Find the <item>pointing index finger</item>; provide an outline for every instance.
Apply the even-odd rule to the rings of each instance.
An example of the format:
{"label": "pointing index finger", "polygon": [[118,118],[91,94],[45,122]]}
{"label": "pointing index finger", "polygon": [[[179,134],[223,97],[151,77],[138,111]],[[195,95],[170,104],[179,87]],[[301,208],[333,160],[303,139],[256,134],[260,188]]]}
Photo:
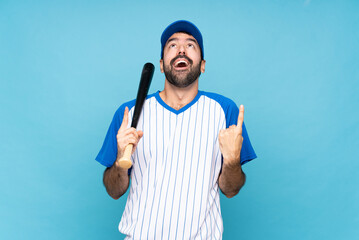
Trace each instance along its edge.
{"label": "pointing index finger", "polygon": [[244,119],[244,106],[242,105],[240,105],[237,124],[238,127],[242,127],[242,126]]}
{"label": "pointing index finger", "polygon": [[124,113],[122,122],[120,128],[120,130],[126,129],[126,128],[128,124],[128,111],[129,113],[128,107],[126,107]]}

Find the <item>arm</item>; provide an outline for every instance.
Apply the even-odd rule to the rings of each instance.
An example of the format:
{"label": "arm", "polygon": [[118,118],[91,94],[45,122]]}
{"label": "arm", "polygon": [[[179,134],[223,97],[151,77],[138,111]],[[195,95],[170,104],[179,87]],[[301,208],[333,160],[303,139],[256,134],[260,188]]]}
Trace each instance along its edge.
{"label": "arm", "polygon": [[219,186],[222,192],[225,196],[229,198],[233,197],[237,194],[244,184],[245,182],[246,177],[243,171],[240,164],[231,166],[230,164],[223,164],[221,173],[219,177]]}
{"label": "arm", "polygon": [[134,128],[127,128],[128,122],[128,108],[126,107],[122,123],[119,129],[116,137],[117,139],[117,157],[115,163],[109,168],[105,170],[103,178],[103,182],[109,195],[113,198],[116,199],[120,198],[127,190],[129,186],[129,181],[128,170],[124,169],[119,166],[119,160],[122,156],[124,152],[125,148],[128,144],[134,144],[133,151],[134,152],[137,145],[140,139],[143,135],[143,131],[138,131]]}
{"label": "arm", "polygon": [[241,104],[240,109],[237,125],[233,125],[226,129],[220,131],[219,136],[219,143],[221,152],[223,157],[223,161],[222,168],[218,181],[219,187],[223,193],[225,195],[229,198],[234,197],[239,191],[244,184],[246,178],[244,173],[242,170],[240,162],[240,154],[242,147],[243,140],[242,133],[242,126],[243,122],[244,108]]}
{"label": "arm", "polygon": [[103,182],[106,188],[107,193],[113,198],[115,199],[119,199],[127,190],[129,186],[129,180],[128,171],[127,169],[123,169],[119,167],[116,160],[115,165],[114,163],[112,167],[106,169],[104,173],[103,180]]}

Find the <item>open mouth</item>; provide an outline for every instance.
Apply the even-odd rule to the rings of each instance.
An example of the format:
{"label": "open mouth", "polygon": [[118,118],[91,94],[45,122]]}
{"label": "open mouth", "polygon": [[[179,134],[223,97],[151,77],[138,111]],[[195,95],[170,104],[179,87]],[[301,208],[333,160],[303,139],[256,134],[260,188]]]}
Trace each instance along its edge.
{"label": "open mouth", "polygon": [[177,61],[176,61],[174,65],[175,68],[178,69],[186,68],[190,65],[189,64],[186,60],[181,59]]}

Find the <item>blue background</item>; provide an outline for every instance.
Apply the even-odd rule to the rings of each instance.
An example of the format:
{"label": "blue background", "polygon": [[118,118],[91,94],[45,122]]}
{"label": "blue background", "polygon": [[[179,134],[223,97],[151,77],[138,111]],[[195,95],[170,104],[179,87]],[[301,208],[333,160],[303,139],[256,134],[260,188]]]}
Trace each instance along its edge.
{"label": "blue background", "polygon": [[0,141],[0,239],[123,239],[117,228],[127,197],[115,201],[107,195],[102,183],[103,167],[94,160],[100,148],[113,115],[120,104],[135,97],[143,64],[149,61],[155,63],[156,71],[150,92],[162,90],[165,77],[159,72],[160,34],[168,24],[179,19],[186,19],[194,22],[204,34],[206,73],[200,77],[200,89],[220,93],[245,106],[245,122],[258,158],[243,167],[247,175],[246,185],[237,196],[231,199],[221,198],[222,211],[224,219],[224,239],[356,239],[359,235],[359,150],[359,111],[359,1],[289,0],[257,1],[187,1],[20,1],[0,0]]}

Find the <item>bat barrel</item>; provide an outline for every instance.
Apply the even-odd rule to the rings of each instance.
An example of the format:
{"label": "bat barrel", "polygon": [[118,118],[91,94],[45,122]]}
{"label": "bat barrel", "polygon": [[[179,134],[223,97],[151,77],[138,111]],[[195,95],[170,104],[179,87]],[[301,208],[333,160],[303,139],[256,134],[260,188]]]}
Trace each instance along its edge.
{"label": "bat barrel", "polygon": [[154,72],[155,66],[151,63],[146,63],[143,68],[142,72],[136,100],[135,108],[132,120],[131,127],[137,128],[138,119],[139,119],[143,104],[147,96],[152,79]]}

